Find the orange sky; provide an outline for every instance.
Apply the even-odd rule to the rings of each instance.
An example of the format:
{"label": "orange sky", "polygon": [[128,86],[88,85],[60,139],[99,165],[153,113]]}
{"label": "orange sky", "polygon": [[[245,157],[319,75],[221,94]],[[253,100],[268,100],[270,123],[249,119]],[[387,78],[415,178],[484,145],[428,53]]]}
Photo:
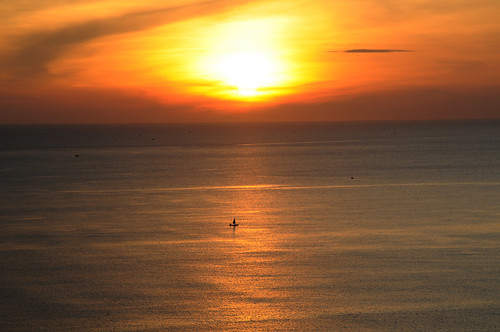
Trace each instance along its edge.
{"label": "orange sky", "polygon": [[63,0],[11,0],[0,3],[0,123],[89,123],[219,121],[317,121],[500,118],[500,2],[496,0],[409,0],[403,1],[381,0],[254,1],[246,0],[171,1]]}

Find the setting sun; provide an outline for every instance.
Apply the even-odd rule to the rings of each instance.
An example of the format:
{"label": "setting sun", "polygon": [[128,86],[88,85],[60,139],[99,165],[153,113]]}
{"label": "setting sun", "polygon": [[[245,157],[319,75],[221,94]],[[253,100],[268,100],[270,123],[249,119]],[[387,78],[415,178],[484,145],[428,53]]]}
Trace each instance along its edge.
{"label": "setting sun", "polygon": [[283,87],[289,85],[293,78],[290,59],[287,55],[285,41],[280,33],[289,22],[283,19],[260,19],[256,20],[233,21],[216,24],[202,33],[206,49],[198,58],[197,65],[193,67],[190,76],[201,78],[210,83],[210,89],[201,88],[197,92],[213,97],[228,100],[253,101],[262,101],[282,93]]}
{"label": "setting sun", "polygon": [[243,96],[254,96],[258,94],[259,88],[263,88],[273,84],[277,81],[275,70],[277,65],[273,63],[271,59],[263,54],[252,52],[235,52],[224,57],[217,63],[216,68],[224,82],[230,86],[238,88],[238,93]]}

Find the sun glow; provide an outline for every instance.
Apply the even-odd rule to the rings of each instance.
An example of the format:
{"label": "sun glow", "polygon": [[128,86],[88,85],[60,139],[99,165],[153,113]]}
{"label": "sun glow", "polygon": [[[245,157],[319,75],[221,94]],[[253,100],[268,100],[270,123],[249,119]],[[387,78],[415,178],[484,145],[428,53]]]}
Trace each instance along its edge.
{"label": "sun glow", "polygon": [[223,23],[212,31],[212,44],[200,64],[198,72],[216,87],[210,94],[226,99],[231,99],[249,101],[265,100],[277,94],[277,90],[283,86],[289,79],[289,70],[283,48],[279,40],[281,26],[284,22],[268,19]]}
{"label": "sun glow", "polygon": [[265,87],[271,85],[276,81],[276,64],[274,64],[270,57],[262,53],[254,52],[234,52],[222,57],[216,65],[217,71],[224,82],[233,87],[237,88],[240,95],[245,96],[254,96],[258,94],[258,88]]}

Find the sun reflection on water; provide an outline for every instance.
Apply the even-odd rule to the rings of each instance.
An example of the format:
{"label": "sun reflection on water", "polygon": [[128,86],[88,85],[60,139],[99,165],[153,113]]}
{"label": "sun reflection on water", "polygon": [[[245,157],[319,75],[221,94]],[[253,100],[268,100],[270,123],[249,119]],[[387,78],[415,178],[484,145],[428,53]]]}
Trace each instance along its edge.
{"label": "sun reflection on water", "polygon": [[287,307],[287,300],[290,290],[283,289],[283,285],[290,284],[289,273],[283,265],[283,260],[289,259],[289,254],[285,248],[285,243],[289,240],[289,236],[274,226],[278,222],[273,204],[276,200],[272,190],[245,190],[237,192],[232,203],[235,208],[234,213],[243,217],[236,219],[241,225],[227,231],[227,237],[222,242],[220,249],[225,261],[210,278],[209,282],[224,290],[229,295],[214,304],[218,309],[216,311],[225,314],[223,320],[231,320],[235,322],[260,322],[272,320],[291,319],[295,313]]}

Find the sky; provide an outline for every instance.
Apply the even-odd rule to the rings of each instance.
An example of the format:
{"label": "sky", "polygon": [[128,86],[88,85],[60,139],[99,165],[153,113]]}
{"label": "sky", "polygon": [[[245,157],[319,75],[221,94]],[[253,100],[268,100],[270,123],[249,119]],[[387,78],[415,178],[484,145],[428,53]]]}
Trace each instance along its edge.
{"label": "sky", "polygon": [[0,2],[0,123],[140,123],[262,121],[352,121],[462,119],[499,119],[500,113],[500,0],[298,0],[294,1],[274,0],[140,0],[8,0]]}

